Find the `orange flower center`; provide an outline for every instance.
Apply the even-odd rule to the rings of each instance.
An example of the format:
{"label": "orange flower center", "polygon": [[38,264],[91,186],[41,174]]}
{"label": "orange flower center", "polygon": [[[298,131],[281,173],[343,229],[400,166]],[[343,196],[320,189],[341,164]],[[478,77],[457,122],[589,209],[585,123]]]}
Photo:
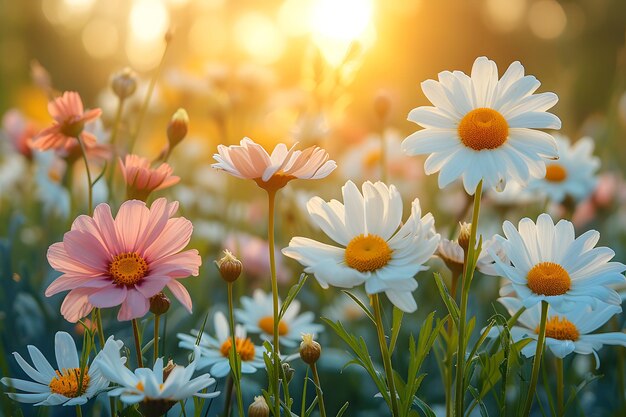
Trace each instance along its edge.
{"label": "orange flower center", "polygon": [[[567,340],[574,341],[578,340],[579,336],[579,332],[576,326],[570,321],[563,317],[554,316],[547,320],[546,325],[546,337],[548,337],[559,340]],[[536,333],[539,333],[539,326],[535,330]]]}
{"label": "orange flower center", "polygon": [[268,181],[263,181],[262,178],[255,178],[254,180],[258,186],[264,189],[269,192],[275,192],[280,189],[286,186],[288,182],[296,178],[295,176],[285,174],[281,170],[272,176]]}
{"label": "orange flower center", "polygon": [[543,262],[536,265],[528,272],[527,279],[527,285],[534,293],[549,296],[561,295],[566,293],[570,289],[571,283],[571,279],[568,273],[563,267],[558,264],[550,262]]}
{"label": "orange flower center", "polygon": [[564,181],[567,177],[567,171],[562,165],[556,164],[550,164],[546,166],[546,172],[545,179],[550,182],[560,182]]}
{"label": "orange flower center", "polygon": [[352,239],[348,244],[345,251],[345,261],[348,266],[361,272],[374,271],[383,267],[391,260],[392,251],[385,240],[376,235],[359,235]]}
{"label": "orange flower center", "polygon": [[81,386],[79,391],[81,372],[80,368],[74,368],[58,370],[55,371],[56,375],[49,383],[50,392],[62,395],[69,398],[74,398],[84,394],[89,384],[90,378],[87,372],[89,368],[85,367]]}
{"label": "orange flower center", "polygon": [[141,256],[134,252],[127,252],[115,256],[109,267],[109,272],[112,279],[115,284],[120,285],[132,286],[138,283],[144,278],[148,271],[148,264]]}
{"label": "orange flower center", "polygon": [[506,120],[498,111],[488,108],[477,108],[467,113],[458,125],[458,132],[462,143],[469,148],[479,151],[486,149],[496,149],[505,143],[508,137],[509,126]]}
{"label": "orange flower center", "polygon": [[[237,353],[243,361],[250,361],[254,359],[255,353],[255,347],[249,338],[244,338],[246,339],[236,337],[236,351]],[[229,356],[229,353],[232,346],[232,339],[229,337],[222,345],[220,349],[222,356],[227,357]]]}
{"label": "orange flower center", "polygon": [[[274,320],[272,316],[265,316],[259,320],[258,325],[265,333],[272,335],[274,334]],[[284,322],[281,319],[278,324],[278,334],[282,336],[288,333],[289,329],[288,325]]]}

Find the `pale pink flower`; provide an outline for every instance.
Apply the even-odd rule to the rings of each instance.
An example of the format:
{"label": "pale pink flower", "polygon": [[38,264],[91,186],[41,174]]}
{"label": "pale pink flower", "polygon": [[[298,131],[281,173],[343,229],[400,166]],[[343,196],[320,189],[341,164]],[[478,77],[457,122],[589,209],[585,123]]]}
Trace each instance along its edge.
{"label": "pale pink flower", "polygon": [[17,109],[11,109],[5,113],[2,119],[2,128],[15,150],[30,160],[32,157],[32,153],[29,144],[32,137],[36,135],[39,130],[33,122],[29,120]]}
{"label": "pale pink flower", "polygon": [[155,201],[149,209],[143,201],[132,200],[122,203],[115,220],[107,203],[96,206],[93,217],[82,215],[75,219],[69,232],[65,233],[63,241],[51,245],[48,251],[48,260],[53,269],[64,273],[47,288],[45,295],[51,296],[60,292],[70,290],[62,303],[61,312],[67,321],[74,322],[90,313],[94,307],[105,308],[121,305],[117,320],[128,320],[144,316],[149,308],[149,299],[167,286],[174,296],[191,312],[192,302],[188,292],[178,279],[198,275],[201,259],[196,249],[180,252],[189,242],[193,228],[192,223],[183,217],[172,218],[178,207],[178,202],[168,203],[163,197]]}
{"label": "pale pink flower", "polygon": [[245,179],[253,179],[260,187],[273,192],[283,187],[292,179],[320,179],[329,175],[336,167],[335,161],[329,159],[328,153],[324,149],[314,146],[301,150],[294,150],[295,145],[288,149],[285,144],[278,144],[273,150],[271,155],[260,145],[248,138],[244,138],[239,145],[226,146],[218,145],[218,152],[213,158],[219,162],[211,165],[215,168],[224,170],[234,176]]}
{"label": "pale pink flower", "polygon": [[165,163],[160,164],[157,168],[151,168],[149,160],[134,154],[126,155],[124,162],[120,157],[120,165],[127,188],[127,197],[145,200],[151,192],[169,187],[176,184],[180,181],[180,177],[172,175],[173,170],[169,164]]}
{"label": "pale pink flower", "polygon": [[93,146],[96,142],[96,137],[91,133],[85,130],[85,124],[98,118],[101,114],[100,108],[84,111],[82,100],[77,92],[64,92],[62,96],[50,101],[48,105],[48,110],[54,121],[52,126],[40,132],[32,141],[31,146],[36,149],[44,151],[50,149],[67,149],[73,145],[78,137],[84,142],[85,146]]}

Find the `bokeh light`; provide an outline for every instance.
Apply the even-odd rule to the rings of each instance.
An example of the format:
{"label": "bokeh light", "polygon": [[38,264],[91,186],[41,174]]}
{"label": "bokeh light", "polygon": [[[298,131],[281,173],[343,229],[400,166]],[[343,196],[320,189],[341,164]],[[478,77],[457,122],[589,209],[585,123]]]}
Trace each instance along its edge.
{"label": "bokeh light", "polygon": [[255,61],[265,64],[269,64],[274,62],[282,56],[285,46],[285,41],[281,34],[272,20],[260,13],[254,12],[248,12],[240,16],[237,20],[234,28],[236,39],[240,47],[252,57]]}
{"label": "bokeh light", "polygon": [[112,22],[105,19],[96,19],[89,22],[84,28],[82,32],[82,42],[87,52],[94,58],[101,59],[109,57],[116,53],[119,43],[119,36],[117,26]]}
{"label": "bokeh light", "polygon": [[537,37],[545,39],[554,39],[561,35],[565,29],[567,22],[567,17],[561,5],[556,0],[540,0],[533,3],[530,8],[528,16],[530,29]]}

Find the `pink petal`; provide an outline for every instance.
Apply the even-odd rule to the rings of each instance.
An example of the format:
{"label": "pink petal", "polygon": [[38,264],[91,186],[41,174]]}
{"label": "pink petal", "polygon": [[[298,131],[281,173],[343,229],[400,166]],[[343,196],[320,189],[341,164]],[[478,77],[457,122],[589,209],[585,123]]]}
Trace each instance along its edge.
{"label": "pink petal", "polygon": [[122,252],[121,245],[118,241],[115,226],[111,212],[111,208],[108,204],[102,203],[97,206],[94,211],[94,221],[99,231],[100,236],[104,245],[111,254],[118,254]]}
{"label": "pink petal", "polygon": [[149,213],[149,217],[138,241],[137,248],[140,252],[144,251],[146,247],[151,245],[162,233],[168,221],[171,216],[169,207],[165,198],[159,198],[152,203]]}
{"label": "pink petal", "polygon": [[171,292],[188,311],[190,314],[192,311],[192,301],[188,292],[182,284],[175,280],[171,280],[167,285]]}
{"label": "pink petal", "polygon": [[80,275],[90,277],[100,275],[101,271],[84,264],[69,256],[65,250],[65,246],[63,242],[56,242],[48,248],[47,255],[48,262],[55,270],[73,275]]}
{"label": "pink petal", "polygon": [[110,285],[104,288],[100,288],[94,293],[89,296],[89,300],[95,307],[106,308],[116,306],[122,303],[126,298],[128,290],[126,286],[122,285],[117,285],[110,283]]}
{"label": "pink petal", "polygon": [[199,272],[199,268],[202,262],[201,258],[197,250],[192,249],[165,257],[157,260],[150,265],[150,270],[152,274],[159,275],[165,275],[174,278],[185,278],[191,275],[198,276]]}
{"label": "pink petal", "polygon": [[114,221],[119,241],[124,252],[133,252],[138,250],[138,240],[146,226],[150,213],[144,202],[137,200],[130,200],[122,204]]}
{"label": "pink petal", "polygon": [[102,114],[102,110],[100,108],[96,108],[87,111],[83,114],[82,119],[86,122],[88,122],[97,119]]}
{"label": "pink petal", "polygon": [[94,306],[90,304],[88,299],[90,294],[98,289],[86,288],[79,288],[71,291],[67,294],[61,306],[61,313],[66,320],[75,324],[80,319],[84,317],[90,313]]}
{"label": "pink petal", "polygon": [[64,248],[68,256],[83,264],[87,268],[105,273],[108,271],[108,267],[111,257],[107,250],[103,246],[100,242],[97,237],[89,233],[78,230],[72,230],[64,234]]}
{"label": "pink petal", "polygon": [[51,283],[45,291],[45,296],[49,297],[63,291],[79,288],[101,288],[110,284],[111,280],[107,277],[91,278],[93,277],[77,276],[64,274]]}
{"label": "pink petal", "polygon": [[127,290],[126,300],[122,304],[117,317],[120,322],[142,317],[149,311],[149,300],[138,291],[133,288]]}
{"label": "pink petal", "polygon": [[172,278],[168,276],[149,275],[149,276],[143,278],[140,283],[135,285],[135,287],[144,297],[149,298],[155,295],[161,291],[169,282]]}
{"label": "pink petal", "polygon": [[182,217],[169,219],[164,229],[158,238],[148,247],[144,250],[144,256],[148,262],[152,262],[163,257],[171,255],[180,251],[186,247],[190,240],[193,230],[193,226],[190,221]]}

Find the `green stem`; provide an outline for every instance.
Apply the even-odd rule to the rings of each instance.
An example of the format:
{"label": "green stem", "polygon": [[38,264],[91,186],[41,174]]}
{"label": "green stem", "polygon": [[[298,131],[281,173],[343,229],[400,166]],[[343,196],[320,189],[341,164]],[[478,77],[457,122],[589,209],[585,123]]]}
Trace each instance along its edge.
{"label": "green stem", "polygon": [[139,368],[143,368],[143,364],[141,348],[141,344],[140,344],[138,328],[137,319],[131,319],[133,331],[136,352],[137,358],[137,363]]}
{"label": "green stem", "polygon": [[233,283],[229,281],[227,285],[228,293],[229,321],[232,351],[231,350],[232,361],[235,365],[235,369],[231,369],[233,379],[235,384],[235,389],[237,397],[238,412],[240,417],[244,417],[244,411],[240,380],[241,375],[240,370],[240,360],[236,350],[236,335],[234,319],[233,296]]}
{"label": "green stem", "polygon": [[326,414],[324,400],[320,382],[319,377],[315,363],[310,365],[312,371],[313,377],[315,383],[318,400],[318,404],[321,417],[326,417]]}
{"label": "green stem", "polygon": [[280,417],[280,385],[279,381],[280,375],[279,338],[279,316],[278,287],[277,279],[274,248],[275,240],[274,233],[275,201],[276,191],[268,190],[268,241],[271,276],[271,282],[273,301],[273,353],[274,375],[273,387],[274,395],[274,417]]}
{"label": "green stem", "polygon": [[80,405],[76,405],[76,416],[78,417],[82,417],[82,410]]}
{"label": "green stem", "polygon": [[131,138],[128,152],[132,153],[134,146],[139,135],[142,124],[155,87],[160,74],[164,65],[165,58],[168,50],[170,42],[166,39],[166,44],[158,66],[151,80],[138,117],[137,124]]}
{"label": "green stem", "polygon": [[563,362],[563,358],[555,357],[556,372],[557,384],[557,416],[563,416],[564,406],[564,379]]}
{"label": "green stem", "polygon": [[156,362],[159,356],[158,357],[159,352],[158,347],[159,343],[159,333],[160,315],[155,313],[154,318],[154,339],[153,343],[154,351],[154,357],[153,355],[154,362]]}
{"label": "green stem", "polygon": [[542,356],[544,348],[548,308],[549,306],[546,301],[541,301],[541,318],[536,349],[534,359],[529,390],[527,394],[523,412],[522,415],[528,417],[530,414],[531,408],[534,398]]}
{"label": "green stem", "polygon": [[118,137],[120,123],[123,112],[123,107],[125,102],[125,98],[119,98],[118,104],[114,121],[112,128],[110,139],[110,143],[113,155],[107,176],[107,188],[110,192],[110,195],[113,195],[113,180],[115,172],[117,155],[118,155],[116,146],[116,142]]}
{"label": "green stem", "polygon": [[461,301],[459,323],[459,333],[457,343],[457,363],[455,387],[456,391],[455,400],[455,417],[463,417],[464,393],[464,380],[465,364],[466,342],[466,324],[467,308],[471,283],[475,267],[474,254],[476,247],[476,237],[480,208],[480,204],[482,193],[482,179],[478,184],[474,196],[474,200],[472,220],[469,245],[465,255],[463,270],[463,276],[461,284]]}
{"label": "green stem", "polygon": [[78,140],[81,150],[82,157],[84,162],[87,176],[88,184],[88,214],[91,215],[93,208],[93,192],[92,187],[93,187],[91,174],[88,163],[86,149],[84,144],[79,135],[75,138]]}
{"label": "green stem", "polygon": [[387,344],[385,339],[385,335],[382,318],[379,298],[377,293],[371,296],[373,305],[379,343],[388,386],[391,403],[392,417],[400,417],[398,406],[392,365]]}
{"label": "green stem", "polygon": [[227,379],[226,386],[226,392],[224,410],[224,417],[230,417],[232,400],[233,384],[233,380],[232,376],[229,375]]}
{"label": "green stem", "polygon": [[103,329],[101,313],[100,308],[95,308],[95,313],[97,329],[98,334],[100,343],[102,350],[104,347],[105,341],[105,337]]}

